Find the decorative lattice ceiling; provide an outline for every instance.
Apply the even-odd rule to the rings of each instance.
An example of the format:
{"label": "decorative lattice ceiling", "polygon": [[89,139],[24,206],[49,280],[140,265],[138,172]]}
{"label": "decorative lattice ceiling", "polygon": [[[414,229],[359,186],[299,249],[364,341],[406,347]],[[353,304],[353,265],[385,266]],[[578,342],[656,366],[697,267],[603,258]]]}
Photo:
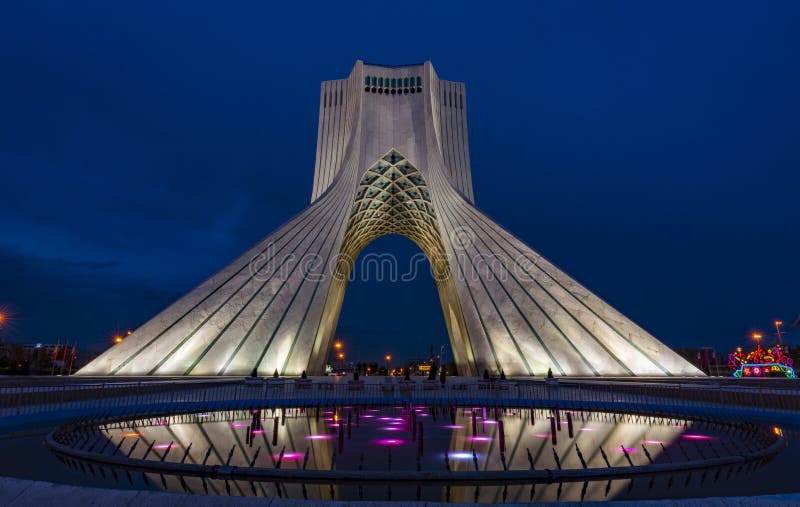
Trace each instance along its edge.
{"label": "decorative lattice ceiling", "polygon": [[364,174],[357,189],[352,207],[344,242],[346,253],[352,262],[358,254],[369,242],[384,234],[401,234],[415,242],[427,256],[432,265],[435,274],[445,274],[446,264],[440,236],[436,223],[436,214],[426,182],[419,171],[397,151],[393,149],[371,166]]}

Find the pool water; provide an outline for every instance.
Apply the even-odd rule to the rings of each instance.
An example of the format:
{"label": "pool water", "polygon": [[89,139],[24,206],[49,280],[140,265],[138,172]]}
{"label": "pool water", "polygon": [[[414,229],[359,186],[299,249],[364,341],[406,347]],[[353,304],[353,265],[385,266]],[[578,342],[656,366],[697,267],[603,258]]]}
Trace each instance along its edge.
{"label": "pool water", "polygon": [[[652,463],[681,463],[737,455],[766,445],[758,437],[737,427],[629,414],[503,408],[401,405],[385,407],[336,407],[267,409],[181,414],[148,419],[133,419],[103,426],[91,444],[93,451],[146,460],[285,469],[396,471],[464,471],[543,470],[594,468],[642,466]],[[771,462],[611,480],[543,483],[402,485],[394,484],[312,484],[219,480],[110,469],[75,462],[61,467],[89,482],[106,486],[157,489],[181,492],[252,496],[349,500],[408,500],[506,502],[698,497],[793,491],[790,481],[781,479],[792,451],[783,451]]]}

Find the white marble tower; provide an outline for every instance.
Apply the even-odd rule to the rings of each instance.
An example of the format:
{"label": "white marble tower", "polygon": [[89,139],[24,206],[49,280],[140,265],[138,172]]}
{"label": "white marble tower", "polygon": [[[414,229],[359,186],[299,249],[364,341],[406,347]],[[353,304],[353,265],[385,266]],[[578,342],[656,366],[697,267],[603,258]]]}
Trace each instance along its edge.
{"label": "white marble tower", "polygon": [[[405,234],[420,247],[431,263],[455,359],[461,374],[472,375],[503,370],[508,375],[543,375],[549,368],[558,376],[702,375],[697,369],[490,219],[474,206],[466,120],[465,84],[439,79],[430,62],[394,67],[357,62],[348,78],[322,82],[316,162],[311,204],[293,219],[79,371],[78,375],[247,375],[256,367],[262,375],[278,370],[282,374],[321,373],[331,345],[352,264],[365,245],[385,233]],[[368,311],[382,311],[381,300]]]}

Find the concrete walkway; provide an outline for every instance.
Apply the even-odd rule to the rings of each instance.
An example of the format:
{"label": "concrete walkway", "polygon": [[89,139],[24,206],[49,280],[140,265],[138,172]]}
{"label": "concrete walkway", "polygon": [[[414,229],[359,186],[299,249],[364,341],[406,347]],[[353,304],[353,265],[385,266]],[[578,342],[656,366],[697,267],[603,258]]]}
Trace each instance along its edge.
{"label": "concrete walkway", "polygon": [[[48,506],[55,503],[60,507],[108,506],[155,507],[180,506],[191,507],[218,506],[228,507],[241,506],[299,507],[325,506],[330,507],[364,507],[386,505],[386,501],[325,501],[195,495],[149,491],[123,490],[92,488],[10,478],[0,478],[0,505],[11,507]],[[567,507],[609,505],[616,507],[674,507],[678,506],[701,507],[723,507],[800,506],[800,494],[748,497],[702,498],[696,499],[600,502],[564,502],[556,505]],[[488,504],[425,502],[395,502],[391,505],[406,505],[418,507],[443,507],[484,506]],[[541,506],[554,504],[532,503],[528,504],[505,504],[511,506]]]}

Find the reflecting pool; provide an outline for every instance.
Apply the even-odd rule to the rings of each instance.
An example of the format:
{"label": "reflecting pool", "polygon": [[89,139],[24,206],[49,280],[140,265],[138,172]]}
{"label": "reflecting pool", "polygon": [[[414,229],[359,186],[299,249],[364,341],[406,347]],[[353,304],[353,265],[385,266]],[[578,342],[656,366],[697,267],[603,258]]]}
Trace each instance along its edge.
{"label": "reflecting pool", "polygon": [[[778,428],[752,428],[630,414],[489,407],[419,406],[409,404],[384,407],[355,406],[269,409],[193,413],[115,421],[75,435],[73,446],[89,453],[127,458],[138,464],[132,468],[62,457],[63,466],[103,481],[134,487],[194,493],[343,500],[391,500],[477,501],[481,502],[562,501],[728,495],[741,487],[742,477],[758,473],[768,460],[717,467],[718,462],[770,446],[769,432]],[[300,479],[284,476],[279,480],[216,479],[183,473],[143,469],[140,459],[154,464],[173,463],[250,468],[372,474],[372,480]],[[490,481],[460,480],[444,483],[402,481],[402,476],[418,471],[438,471],[494,473]],[[548,480],[525,480],[511,473],[533,469],[542,472],[621,469],[611,478],[560,478]],[[632,471],[650,465],[696,467],[691,471],[662,471],[638,475]],[[389,472],[384,481],[377,472]]]}

